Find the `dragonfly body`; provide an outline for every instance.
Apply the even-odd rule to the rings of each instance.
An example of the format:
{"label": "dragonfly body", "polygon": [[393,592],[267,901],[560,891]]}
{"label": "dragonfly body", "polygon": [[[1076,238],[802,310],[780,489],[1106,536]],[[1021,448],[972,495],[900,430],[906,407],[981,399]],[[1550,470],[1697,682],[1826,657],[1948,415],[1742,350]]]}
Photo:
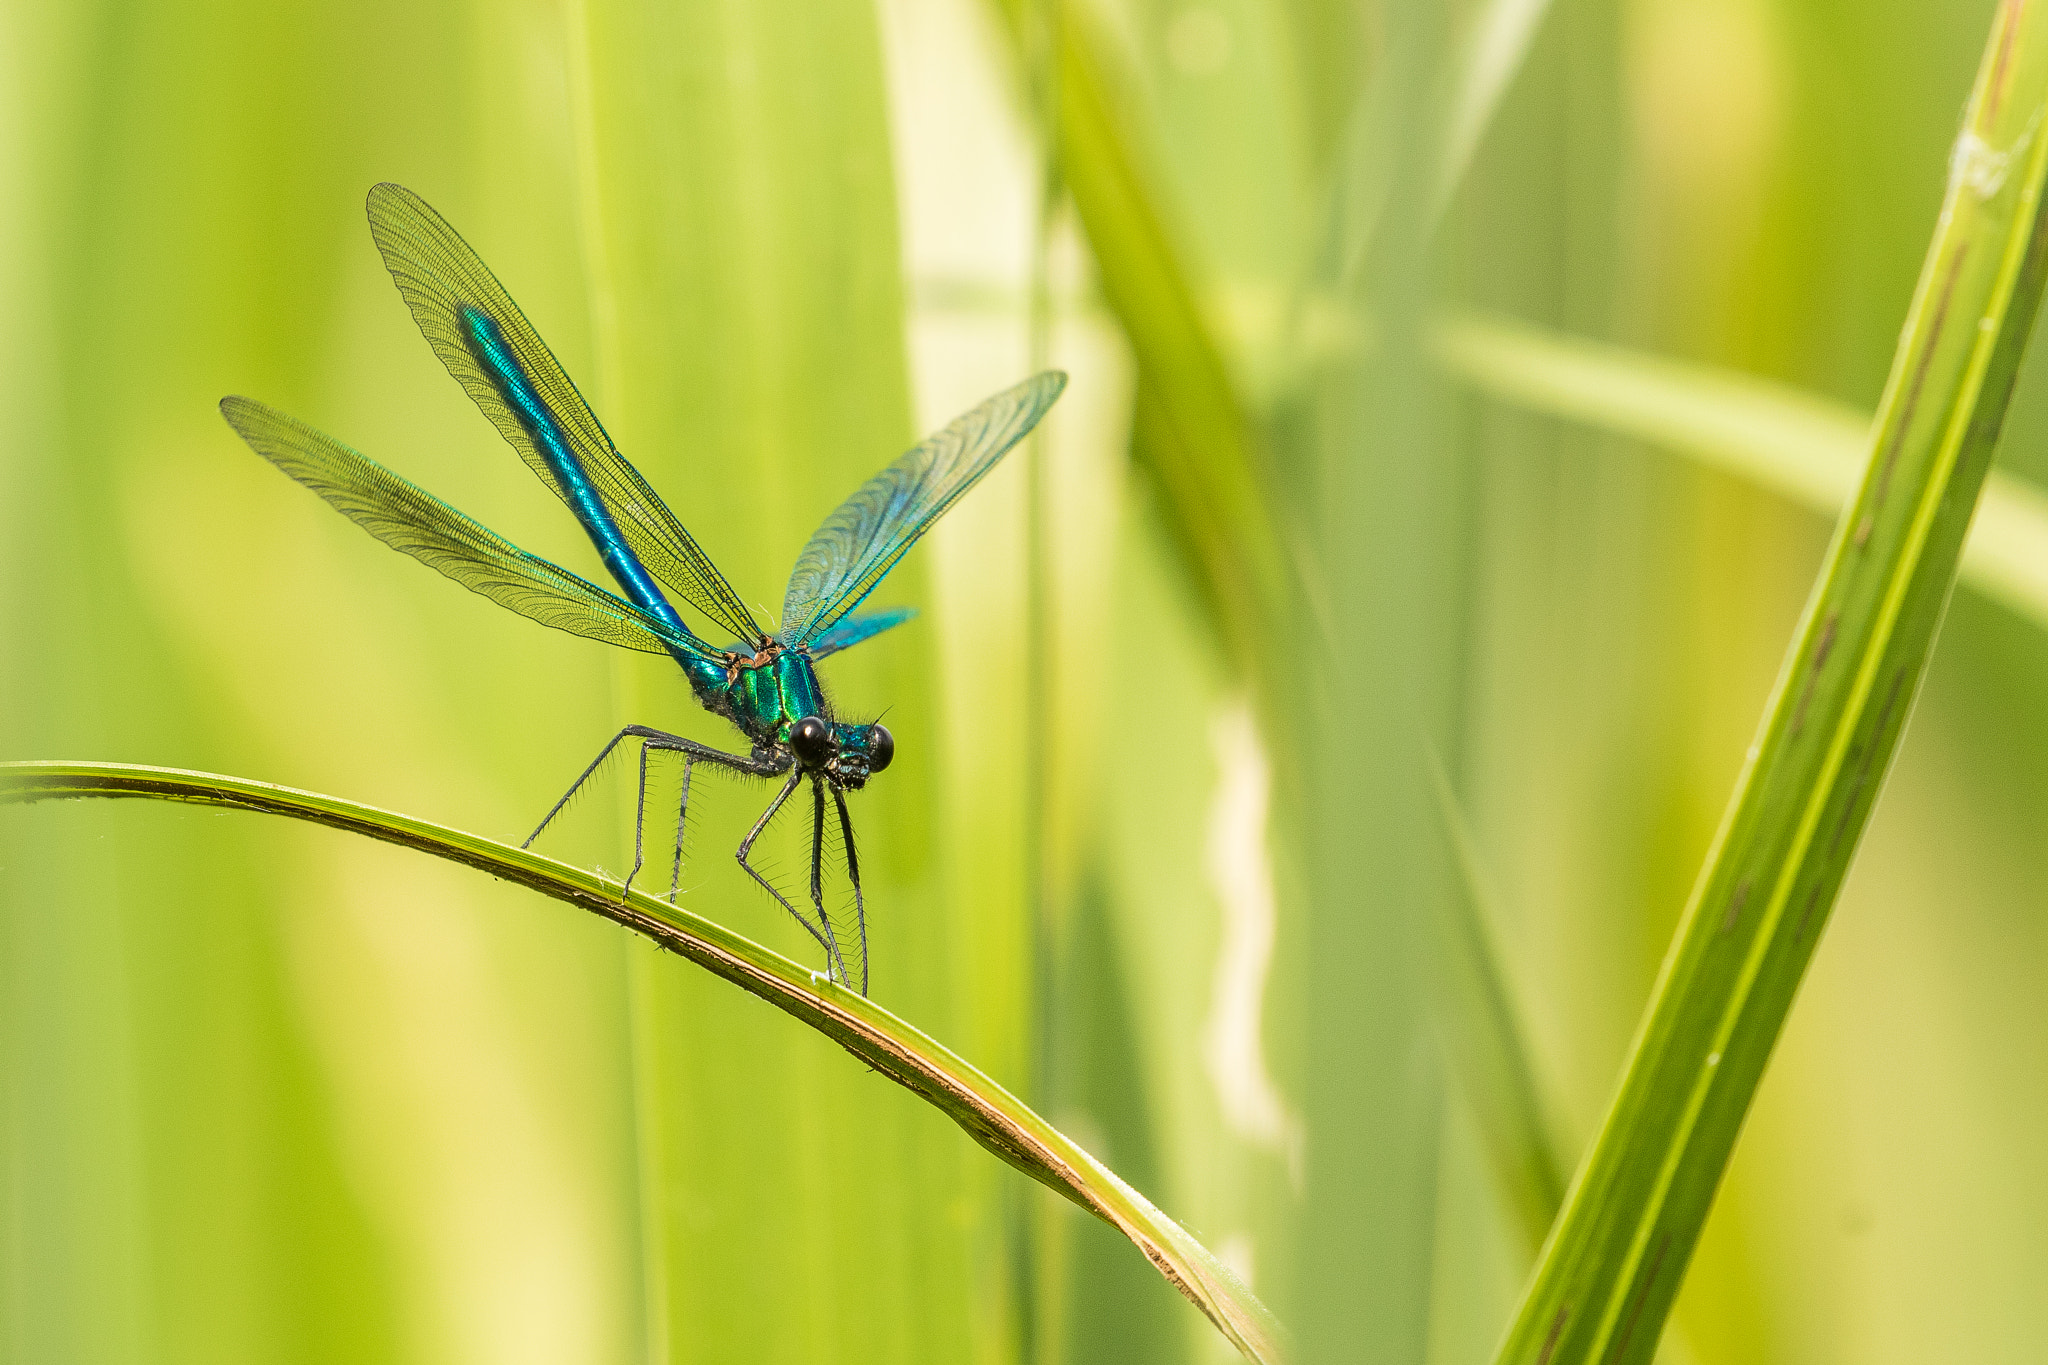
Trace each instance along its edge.
{"label": "dragonfly body", "polygon": [[[857,611],[882,578],[929,526],[1036,423],[1064,387],[1065,376],[1049,371],[994,397],[895,461],[846,500],[811,537],[791,577],[777,631],[765,630],[663,502],[616,449],[557,361],[493,275],[454,230],[418,197],[394,185],[378,185],[368,196],[373,235],[396,284],[437,356],[525,461],[573,512],[620,591],[617,596],[519,548],[345,445],[259,402],[223,399],[222,412],[250,446],[383,541],[516,612],[559,629],[676,660],[699,704],[734,724],[749,745],[741,755],[645,725],[630,725],[613,737],[526,840],[531,844],[620,743],[639,741],[641,778],[631,882],[643,864],[648,758],[673,753],[684,763],[669,896],[677,894],[691,774],[698,763],[783,783],[736,851],[739,865],[818,940],[835,977],[866,992],[867,976],[865,910],[846,792],[859,790],[892,760],[895,742],[884,726],[837,717],[829,704],[815,662],[909,619],[909,610]],[[806,781],[812,792],[809,916],[752,864],[748,855],[768,824]],[[835,926],[822,881],[828,792],[853,900],[853,923]],[[736,642],[716,649],[684,621],[671,593]]]}
{"label": "dragonfly body", "polygon": [[[671,649],[697,697],[706,708],[732,721],[758,750],[787,746],[792,726],[807,718],[825,716],[825,702],[814,667],[806,651],[787,649],[766,635],[708,656],[631,549],[564,433],[495,323],[483,312],[470,306],[458,314],[489,377],[543,454],[569,505],[629,600],[699,647]],[[863,727],[842,726],[841,742],[864,748],[855,732]]]}
{"label": "dragonfly body", "polygon": [[[592,541],[604,563],[631,602],[689,640],[696,640],[632,551],[558,420],[545,402],[496,323],[480,309],[465,305],[458,310],[459,321],[470,337],[483,368],[540,451],[565,500]],[[699,670],[708,666],[698,654],[675,650],[676,656],[695,685]]]}
{"label": "dragonfly body", "polygon": [[[546,458],[550,470],[569,495],[566,500],[629,599],[691,640],[696,640],[630,548],[564,433],[498,328],[486,314],[472,306],[458,313],[487,373]],[[825,702],[813,662],[805,649],[788,649],[766,635],[720,652],[718,660],[688,649],[671,650],[701,704],[733,722],[759,751],[787,747],[793,726],[810,717],[826,717]],[[852,756],[869,756],[869,727],[836,723],[833,738],[849,760],[843,764],[848,786],[857,789],[869,775]]]}

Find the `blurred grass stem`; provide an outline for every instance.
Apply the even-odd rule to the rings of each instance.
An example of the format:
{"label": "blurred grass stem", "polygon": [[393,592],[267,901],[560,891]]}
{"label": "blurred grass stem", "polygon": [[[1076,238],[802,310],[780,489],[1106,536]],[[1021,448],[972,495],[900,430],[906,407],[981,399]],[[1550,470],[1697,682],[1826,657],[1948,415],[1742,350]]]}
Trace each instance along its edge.
{"label": "blurred grass stem", "polygon": [[[1433,347],[1447,369],[1477,391],[1496,400],[1659,446],[1753,483],[1832,520],[1856,490],[1870,442],[1870,418],[1842,404],[1771,381],[1545,331],[1510,319],[1466,312],[1447,316],[1436,329]],[[1981,505],[1964,548],[1960,581],[2043,628],[2048,628],[2048,494],[2022,479],[1993,468],[1985,478]]]}
{"label": "blurred grass stem", "polygon": [[1844,514],[1768,705],[1756,741],[1667,957],[1611,1107],[1497,1355],[1502,1365],[1626,1365],[1651,1359],[1739,1131],[1888,770],[1924,672],[2040,300],[2048,249],[2041,209],[2048,140],[2037,136],[2048,104],[2048,14],[2017,1],[1999,7],[1952,162],[1945,200],[1901,338],[1857,496]]}

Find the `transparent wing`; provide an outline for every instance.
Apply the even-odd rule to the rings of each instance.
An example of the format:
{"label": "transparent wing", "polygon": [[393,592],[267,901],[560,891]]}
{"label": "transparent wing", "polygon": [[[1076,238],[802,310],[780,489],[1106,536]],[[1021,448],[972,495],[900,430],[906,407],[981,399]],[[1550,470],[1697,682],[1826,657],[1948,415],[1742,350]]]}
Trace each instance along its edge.
{"label": "transparent wing", "polygon": [[812,658],[817,659],[841,651],[908,620],[916,615],[916,609],[904,607],[870,612],[848,614],[812,638],[808,648]]}
{"label": "transparent wing", "polygon": [[[546,420],[565,437],[566,450],[634,553],[656,578],[741,641],[760,642],[767,637],[740,598],[665,504],[616,448],[566,373],[506,291],[467,243],[424,200],[400,186],[383,182],[370,190],[366,207],[374,239],[417,324],[443,364],[531,468],[574,510],[578,490],[558,470],[530,424]],[[545,413],[521,412],[485,364],[464,314],[472,310],[490,321]]]}
{"label": "transparent wing", "polygon": [[647,653],[713,657],[699,641],[683,636],[640,609],[548,561],[528,553],[351,448],[267,405],[241,397],[222,400],[221,412],[249,446],[389,546],[411,556],[500,605],[549,627]]}
{"label": "transparent wing", "polygon": [[853,494],[820,527],[801,553],[786,592],[779,638],[788,646],[808,645],[856,608],[925,531],[1039,421],[1068,382],[1065,374],[1048,370],[986,401],[892,463]]}

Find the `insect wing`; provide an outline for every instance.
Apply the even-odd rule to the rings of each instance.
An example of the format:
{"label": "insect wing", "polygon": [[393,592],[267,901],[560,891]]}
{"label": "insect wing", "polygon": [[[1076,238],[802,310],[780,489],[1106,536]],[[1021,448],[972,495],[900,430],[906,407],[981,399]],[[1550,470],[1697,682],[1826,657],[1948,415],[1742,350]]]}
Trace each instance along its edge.
{"label": "insect wing", "polygon": [[850,647],[916,616],[915,608],[902,607],[873,612],[857,612],[846,615],[811,640],[808,649],[814,659],[822,658]]}
{"label": "insect wing", "polygon": [[810,645],[855,609],[926,530],[1040,420],[1067,383],[1065,374],[1048,370],[982,403],[898,459],[866,483],[831,514],[806,545],[788,582],[779,637],[788,646]]}
{"label": "insect wing", "polygon": [[[531,468],[591,527],[577,503],[579,480],[595,493],[630,548],[652,574],[722,628],[744,641],[760,641],[765,635],[734,590],[647,482],[621,455],[555,357],[490,270],[454,229],[416,194],[386,182],[372,188],[366,204],[373,237],[418,326],[443,364]],[[524,380],[525,393],[510,391],[485,362],[472,315],[480,315]],[[558,452],[543,448],[549,431],[559,431],[565,450]],[[573,460],[574,468],[557,469],[556,460]]]}
{"label": "insect wing", "polygon": [[555,629],[642,652],[711,658],[700,642],[680,635],[645,612],[555,564],[528,553],[355,450],[269,406],[246,398],[230,397],[221,401],[222,414],[249,446],[377,538],[504,607]]}

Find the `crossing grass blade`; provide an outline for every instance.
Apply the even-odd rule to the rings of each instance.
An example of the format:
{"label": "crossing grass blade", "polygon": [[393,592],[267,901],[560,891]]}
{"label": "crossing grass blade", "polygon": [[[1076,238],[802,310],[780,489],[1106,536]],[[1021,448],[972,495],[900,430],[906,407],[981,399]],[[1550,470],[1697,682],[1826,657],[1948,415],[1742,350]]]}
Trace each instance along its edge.
{"label": "crossing grass blade", "polygon": [[826,1035],[856,1058],[940,1109],[991,1153],[1117,1228],[1251,1361],[1272,1362],[1280,1359],[1281,1330],[1263,1304],[1199,1242],[1118,1177],[972,1065],[871,1001],[692,912],[681,909],[590,872],[454,829],[333,797],[258,782],[182,770],[118,764],[30,762],[0,764],[0,803],[79,798],[147,798],[289,816],[404,846],[467,865],[613,921],[725,979]]}
{"label": "crossing grass blade", "polygon": [[[1286,562],[1252,426],[1153,187],[1111,100],[1112,81],[1089,15],[1062,3],[1051,35],[1060,169],[1098,264],[1103,295],[1131,344],[1139,370],[1133,421],[1133,455],[1163,496],[1177,547],[1233,663],[1251,673],[1259,668],[1262,641],[1287,588]],[[1027,16],[1023,0],[1000,0],[997,8],[1015,35],[1021,35]]]}
{"label": "crossing grass blade", "polygon": [[1550,8],[1550,0],[1489,0],[1476,14],[1457,48],[1457,64],[1451,78],[1455,90],[1431,208],[1439,217],[1465,176],[1480,143],[1514,77],[1523,65],[1532,42]]}
{"label": "crossing grass blade", "polygon": [[1894,361],[1858,494],[1841,521],[1763,718],[1762,727],[1664,965],[1612,1105],[1496,1357],[1504,1365],[1624,1364],[1650,1360],[1739,1131],[1896,750],[1936,635],[2040,299],[2048,250],[2040,206],[2048,159],[2048,14],[2019,0],[2000,5],[1954,152],[1945,201]]}
{"label": "crossing grass blade", "polygon": [[[1845,405],[1771,381],[1545,331],[1508,319],[1467,312],[1444,319],[1436,334],[1439,361],[1475,390],[1495,400],[1657,445],[1742,478],[1832,519],[1853,493],[1869,442],[1870,418]],[[1964,548],[1960,582],[2048,629],[2048,494],[2025,480],[1994,469],[1986,478],[1979,511]]]}
{"label": "crossing grass blade", "polygon": [[[1433,230],[1441,221],[1467,175],[1487,131],[1549,11],[1551,0],[1489,0],[1471,14],[1453,43],[1440,81],[1447,93],[1434,171],[1426,189],[1425,222]],[[1344,277],[1351,281],[1378,228],[1391,188],[1388,179],[1394,141],[1403,135],[1390,124],[1381,82],[1368,81],[1355,102],[1346,136],[1355,142],[1350,159],[1363,169],[1336,177],[1327,209],[1337,233]]]}

